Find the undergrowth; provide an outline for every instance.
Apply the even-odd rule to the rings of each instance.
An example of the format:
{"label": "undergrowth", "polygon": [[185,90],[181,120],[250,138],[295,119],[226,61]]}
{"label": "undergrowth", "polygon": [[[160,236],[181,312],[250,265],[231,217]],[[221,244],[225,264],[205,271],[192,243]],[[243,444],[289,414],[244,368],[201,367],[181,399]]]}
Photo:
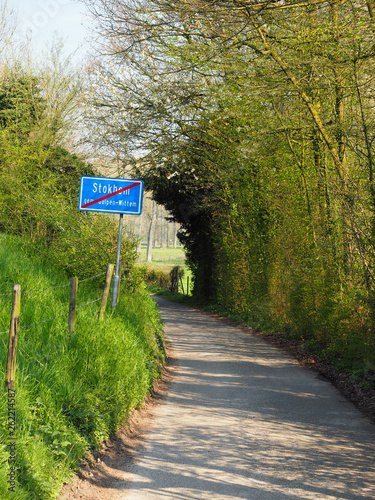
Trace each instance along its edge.
{"label": "undergrowth", "polygon": [[[68,334],[69,287],[65,287],[22,294],[16,377],[16,485],[14,491],[9,491],[9,440],[7,393],[3,386],[0,404],[0,499],[5,500],[43,500],[57,497],[62,486],[79,466],[81,460],[90,449],[95,449],[125,421],[131,409],[141,403],[160,373],[164,355],[162,328],[156,306],[143,287],[133,283],[122,283],[119,303],[113,312],[109,302],[104,322],[98,322],[99,301],[77,310],[74,334]],[[68,284],[69,279],[23,249],[21,239],[0,235],[0,294],[10,293],[15,283],[20,284],[23,291],[38,290]],[[95,280],[80,283],[77,307],[101,297],[104,276]],[[9,330],[12,296],[0,296],[0,331]],[[9,336],[4,332],[0,337],[0,376],[4,384]],[[56,317],[53,321],[35,324]]]}

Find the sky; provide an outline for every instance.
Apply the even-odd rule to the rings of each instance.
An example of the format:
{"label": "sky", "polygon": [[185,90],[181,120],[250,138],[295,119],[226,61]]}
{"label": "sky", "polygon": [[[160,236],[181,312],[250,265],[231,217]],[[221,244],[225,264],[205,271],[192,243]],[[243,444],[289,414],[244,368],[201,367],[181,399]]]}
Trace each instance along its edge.
{"label": "sky", "polygon": [[52,42],[53,38],[56,33],[64,39],[64,53],[67,55],[76,52],[74,59],[77,62],[85,53],[89,45],[85,38],[87,38],[89,32],[87,28],[89,21],[85,14],[87,14],[86,8],[82,3],[72,0],[7,0],[8,7],[16,12],[19,23],[18,32],[22,38],[27,36],[31,38],[31,42],[36,56],[44,50]]}

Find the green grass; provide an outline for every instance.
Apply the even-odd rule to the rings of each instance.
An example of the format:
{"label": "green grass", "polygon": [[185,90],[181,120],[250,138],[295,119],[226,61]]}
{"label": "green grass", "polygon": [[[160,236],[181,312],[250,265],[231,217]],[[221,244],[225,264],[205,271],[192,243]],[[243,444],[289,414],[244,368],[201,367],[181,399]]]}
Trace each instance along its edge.
{"label": "green grass", "polygon": [[[183,265],[185,261],[185,252],[183,248],[184,247],[170,248],[162,247],[164,248],[152,248],[152,263],[148,264],[159,265],[169,265],[167,266]],[[146,262],[147,246],[143,244],[139,256],[139,262],[143,263]]]}
{"label": "green grass", "polygon": [[[183,289],[180,288],[181,282],[179,285],[179,295],[188,295],[188,280],[189,282],[189,295],[191,295],[192,285],[192,274],[190,270],[186,265],[185,258],[185,253],[183,247],[173,248],[154,248],[152,253],[153,259],[151,263],[145,263],[147,249],[146,245],[143,245],[141,251],[138,262],[141,266],[146,266],[149,270],[154,269],[161,270],[168,275],[174,266],[181,266],[184,270],[184,275],[182,279]],[[163,293],[166,291],[156,286],[149,287],[149,291],[153,293]]]}
{"label": "green grass", "polygon": [[[100,301],[77,310],[74,334],[68,334],[67,315],[69,300],[69,287],[22,294],[20,327],[30,325],[61,315],[65,315],[52,321],[19,330],[16,378],[16,412],[17,485],[14,492],[8,491],[9,453],[7,446],[8,433],[7,418],[7,395],[4,389],[0,404],[0,496],[2,500],[12,499],[43,500],[57,497],[62,485],[75,471],[86,452],[96,447],[125,421],[131,409],[142,402],[160,371],[164,355],[162,326],[154,303],[143,288],[122,290],[118,306],[113,312],[109,302],[104,322],[99,323],[97,319]],[[0,294],[11,292],[15,283],[21,284],[22,290],[36,290],[69,283],[69,279],[41,261],[24,253],[20,240],[0,235]],[[95,280],[81,283],[78,293],[78,307],[101,297],[102,283]],[[8,330],[11,311],[11,296],[0,296],[0,331]],[[0,334],[0,377],[4,384],[9,334]]]}
{"label": "green grass", "polygon": [[155,287],[150,287],[150,293],[161,297],[173,302],[182,303],[188,304],[192,306],[197,306],[196,302],[191,295],[188,296],[181,293],[177,293],[171,292],[168,290],[159,287],[153,286]]}

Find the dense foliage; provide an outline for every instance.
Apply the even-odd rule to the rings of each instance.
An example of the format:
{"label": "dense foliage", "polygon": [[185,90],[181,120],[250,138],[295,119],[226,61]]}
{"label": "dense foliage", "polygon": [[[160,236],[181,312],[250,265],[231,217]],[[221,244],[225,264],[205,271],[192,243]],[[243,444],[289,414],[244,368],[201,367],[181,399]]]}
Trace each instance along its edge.
{"label": "dense foliage", "polygon": [[255,326],[282,329],[318,347],[341,367],[363,375],[375,369],[374,298],[374,150],[373,61],[374,6],[372,1],[347,1],[267,2],[223,0],[219,2],[159,0],[150,1],[96,0],[95,14],[107,57],[93,75],[93,88],[100,89],[92,100],[97,136],[104,138],[127,163],[133,159],[139,175],[143,176],[157,201],[165,205],[182,227],[181,234],[195,278],[194,293],[198,299],[215,302]]}
{"label": "dense foliage", "polygon": [[[77,209],[80,180],[81,175],[94,175],[93,167],[60,145],[65,117],[60,107],[66,104],[61,96],[61,102],[54,103],[52,111],[48,89],[48,80],[46,76],[37,78],[24,69],[15,67],[4,71],[0,77],[0,188],[2,195],[0,201],[0,231],[24,236],[28,238],[32,247],[36,248],[56,264],[81,278],[103,269],[103,263],[114,262],[117,248],[117,224],[115,220],[94,214],[80,213]],[[122,251],[124,260],[130,265],[135,260],[135,245],[124,238]],[[78,96],[71,96],[72,101]]]}
{"label": "dense foliage", "polygon": [[[131,409],[141,403],[159,374],[164,357],[164,347],[162,329],[156,306],[145,291],[142,277],[133,266],[136,257],[135,242],[123,237],[121,255],[124,262],[119,303],[99,323],[98,316],[107,264],[116,262],[118,223],[115,217],[78,211],[78,200],[81,175],[96,175],[93,166],[74,151],[83,100],[82,76],[58,59],[58,51],[50,54],[51,60],[44,65],[28,64],[27,50],[17,59],[9,39],[0,36],[0,333],[0,374],[4,384],[7,364],[9,323],[11,314],[13,285],[19,283],[22,289],[20,324],[18,336],[15,390],[15,401],[9,406],[6,390],[0,400],[0,499],[44,499],[57,497],[62,486],[77,470],[82,460],[125,423]],[[79,277],[75,332],[68,332],[70,276]],[[7,21],[7,10],[4,6],[0,18],[0,35]],[[2,57],[5,44],[8,58]],[[14,433],[10,425],[16,417]],[[14,455],[9,443],[17,449]],[[16,481],[13,489],[9,479]]]}

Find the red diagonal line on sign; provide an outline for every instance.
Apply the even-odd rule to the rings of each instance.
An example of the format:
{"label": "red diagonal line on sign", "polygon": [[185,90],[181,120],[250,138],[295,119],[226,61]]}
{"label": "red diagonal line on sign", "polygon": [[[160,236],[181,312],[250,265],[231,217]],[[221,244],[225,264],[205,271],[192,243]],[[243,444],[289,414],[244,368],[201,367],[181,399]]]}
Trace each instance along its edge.
{"label": "red diagonal line on sign", "polygon": [[98,199],[81,206],[83,207],[80,208],[86,208],[103,200],[107,199],[111,197],[127,190],[131,188],[141,184],[142,183],[138,182],[130,185],[112,193],[102,197]]}

